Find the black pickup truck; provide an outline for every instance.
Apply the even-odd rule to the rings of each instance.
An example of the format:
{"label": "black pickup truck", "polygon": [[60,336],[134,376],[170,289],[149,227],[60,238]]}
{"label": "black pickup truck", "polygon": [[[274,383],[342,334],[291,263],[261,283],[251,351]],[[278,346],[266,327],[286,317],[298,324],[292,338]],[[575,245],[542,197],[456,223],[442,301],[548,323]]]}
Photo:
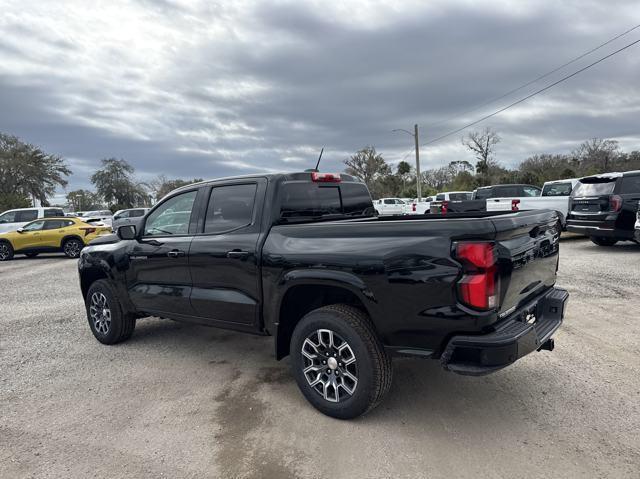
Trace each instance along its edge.
{"label": "black pickup truck", "polygon": [[273,336],[277,360],[290,355],[291,370],[303,394],[317,409],[335,418],[354,418],[378,405],[391,384],[391,356],[437,359],[447,371],[478,376],[503,368],[530,352],[553,348],[552,335],[561,324],[568,293],[554,287],[559,256],[556,213],[545,211],[496,214],[425,215],[417,217],[376,217],[368,190],[363,183],[347,175],[307,172],[301,173],[247,176],[203,182],[175,190],[156,205],[139,224],[120,227],[116,235],[97,239],[82,251],[79,263],[80,284],[91,331],[100,342],[110,345],[130,338],[138,318],[153,316]]}

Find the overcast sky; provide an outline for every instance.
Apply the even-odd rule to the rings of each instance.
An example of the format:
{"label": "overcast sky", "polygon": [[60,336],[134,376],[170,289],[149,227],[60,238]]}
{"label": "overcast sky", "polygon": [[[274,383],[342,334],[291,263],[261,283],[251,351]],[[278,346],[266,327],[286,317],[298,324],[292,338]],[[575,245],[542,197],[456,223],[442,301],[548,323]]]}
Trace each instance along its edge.
{"label": "overcast sky", "polygon": [[[638,29],[559,73],[502,101],[448,122],[432,126],[524,83],[640,23],[639,1],[504,1],[360,2],[330,1],[254,2],[153,0],[93,2],[80,1],[0,0],[0,129],[66,158],[74,172],[68,189],[91,187],[88,178],[105,156],[123,158],[133,164],[142,180],[156,176],[209,178],[261,171],[298,170],[313,167],[321,146],[325,147],[323,170],[343,170],[342,160],[364,145],[374,145],[390,163],[413,158],[412,137],[390,130],[419,124],[425,142],[512,101],[640,37]],[[559,86],[481,124],[495,128],[503,138],[496,156],[507,167],[535,153],[569,151],[589,137],[617,138],[625,149],[640,149],[640,43]],[[438,167],[455,159],[474,160],[462,146],[460,134],[422,148],[423,168]]]}

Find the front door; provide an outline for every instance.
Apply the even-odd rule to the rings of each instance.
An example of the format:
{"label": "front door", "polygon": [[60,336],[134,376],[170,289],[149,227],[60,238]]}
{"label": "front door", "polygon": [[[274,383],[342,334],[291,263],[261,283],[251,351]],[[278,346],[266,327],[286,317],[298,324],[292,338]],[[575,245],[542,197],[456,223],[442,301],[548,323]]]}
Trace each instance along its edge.
{"label": "front door", "polygon": [[240,326],[258,325],[258,315],[260,304],[260,288],[258,246],[260,231],[258,205],[262,204],[266,188],[266,180],[259,179],[212,187],[209,194],[203,231],[194,237],[191,248],[191,270],[193,281],[193,288],[191,302],[197,315],[210,320],[236,324]]}
{"label": "front door", "polygon": [[189,253],[195,227],[191,219],[198,190],[194,189],[173,196],[167,199],[153,210],[143,225],[140,238],[132,241],[129,251],[129,268],[127,272],[127,284],[131,300],[138,310],[154,314],[168,313],[190,315],[194,314],[190,302],[192,283],[189,267]]}
{"label": "front door", "polygon": [[14,242],[13,240],[15,250],[38,250],[41,245],[41,239],[42,229],[44,225],[44,220],[37,220],[25,225],[16,236]]}

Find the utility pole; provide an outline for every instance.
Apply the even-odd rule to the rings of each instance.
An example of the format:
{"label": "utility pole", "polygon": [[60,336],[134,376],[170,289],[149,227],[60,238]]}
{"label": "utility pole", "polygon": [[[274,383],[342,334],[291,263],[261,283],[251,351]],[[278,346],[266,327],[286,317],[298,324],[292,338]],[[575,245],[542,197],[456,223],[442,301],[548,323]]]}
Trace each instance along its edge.
{"label": "utility pole", "polygon": [[417,193],[417,201],[421,203],[421,173],[420,169],[419,146],[419,140],[418,125],[415,123],[414,128],[415,152],[416,164]]}
{"label": "utility pole", "polygon": [[417,199],[419,203],[422,199],[421,192],[421,179],[419,153],[419,141],[418,126],[416,123],[414,126],[414,133],[404,129],[393,129],[392,132],[396,132],[398,131],[406,133],[414,138],[415,144],[416,172],[417,188]]}

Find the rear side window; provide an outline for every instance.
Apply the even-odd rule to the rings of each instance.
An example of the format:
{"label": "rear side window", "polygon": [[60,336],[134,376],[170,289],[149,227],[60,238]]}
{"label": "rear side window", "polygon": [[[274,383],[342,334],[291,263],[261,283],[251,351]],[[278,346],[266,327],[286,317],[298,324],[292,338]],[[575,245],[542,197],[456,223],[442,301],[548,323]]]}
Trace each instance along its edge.
{"label": "rear side window", "polygon": [[569,181],[568,183],[558,183],[548,184],[544,186],[542,192],[542,196],[570,196],[572,189],[572,185]]}
{"label": "rear side window", "polygon": [[63,227],[65,222],[64,220],[46,220],[43,229],[46,230],[58,229]]}
{"label": "rear side window", "polygon": [[571,197],[583,197],[605,195],[612,194],[615,188],[616,180],[614,179],[609,179],[597,181],[579,182],[573,191]]}
{"label": "rear side window", "polygon": [[384,204],[389,204],[387,205],[395,204],[395,201],[392,199],[385,199],[384,202]]}
{"label": "rear side window", "polygon": [[540,195],[540,189],[535,187],[530,186],[527,186],[523,187],[523,195],[521,196],[528,197],[536,197]]}
{"label": "rear side window", "polygon": [[204,233],[213,234],[226,232],[250,225],[252,221],[254,204],[257,185],[255,184],[247,184],[231,185],[216,187],[212,188],[207,210],[204,229]]}
{"label": "rear side window", "polygon": [[436,201],[444,201],[445,199],[445,195],[443,194],[439,194],[437,195],[436,196]]}
{"label": "rear side window", "polygon": [[640,193],[640,175],[635,176],[627,176],[622,178],[621,184],[621,188],[620,193],[623,194],[629,194]]}
{"label": "rear side window", "polygon": [[129,213],[129,217],[140,217],[144,215],[144,210],[131,210]]}
{"label": "rear side window", "polygon": [[24,210],[16,212],[15,221],[18,222],[27,222],[32,221],[38,218],[38,210],[34,209],[32,210]]}

